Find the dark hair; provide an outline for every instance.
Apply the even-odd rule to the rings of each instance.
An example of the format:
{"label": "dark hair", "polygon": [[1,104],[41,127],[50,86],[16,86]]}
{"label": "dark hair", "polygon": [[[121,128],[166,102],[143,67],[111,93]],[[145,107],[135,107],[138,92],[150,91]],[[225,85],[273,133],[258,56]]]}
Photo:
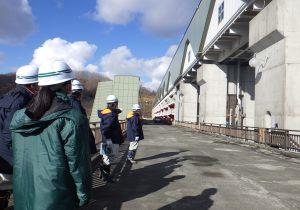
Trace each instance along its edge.
{"label": "dark hair", "polygon": [[39,91],[37,93],[30,102],[27,106],[26,112],[28,116],[32,119],[37,120],[41,118],[45,113],[51,107],[53,99],[55,96],[54,92],[51,90],[49,86],[42,86],[44,87],[40,87]]}

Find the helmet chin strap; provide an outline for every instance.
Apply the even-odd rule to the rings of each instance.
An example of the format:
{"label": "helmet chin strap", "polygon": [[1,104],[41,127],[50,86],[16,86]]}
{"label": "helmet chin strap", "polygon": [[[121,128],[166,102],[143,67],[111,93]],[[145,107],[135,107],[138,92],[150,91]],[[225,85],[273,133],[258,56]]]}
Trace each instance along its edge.
{"label": "helmet chin strap", "polygon": [[24,85],[23,87],[31,94],[34,94],[34,89],[33,91],[34,87],[33,89],[32,84],[28,85]]}

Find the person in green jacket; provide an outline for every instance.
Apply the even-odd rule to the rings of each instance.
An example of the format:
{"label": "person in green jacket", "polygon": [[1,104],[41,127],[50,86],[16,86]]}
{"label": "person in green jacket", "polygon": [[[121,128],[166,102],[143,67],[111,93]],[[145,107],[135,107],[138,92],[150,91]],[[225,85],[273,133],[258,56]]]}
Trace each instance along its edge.
{"label": "person in green jacket", "polygon": [[39,70],[38,79],[40,88],[37,94],[25,109],[20,110],[16,112],[12,120],[10,127],[12,133],[13,149],[13,184],[14,206],[14,210],[73,210],[88,203],[91,195],[92,178],[89,145],[89,132],[87,119],[77,110],[72,108],[67,94],[71,88],[72,70],[64,61],[53,61],[40,66]]}

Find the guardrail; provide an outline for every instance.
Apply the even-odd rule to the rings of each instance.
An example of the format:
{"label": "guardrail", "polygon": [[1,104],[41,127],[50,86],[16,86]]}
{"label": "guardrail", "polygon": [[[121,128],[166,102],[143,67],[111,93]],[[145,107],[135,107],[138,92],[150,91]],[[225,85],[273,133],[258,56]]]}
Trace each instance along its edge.
{"label": "guardrail", "polygon": [[257,143],[265,144],[270,146],[279,148],[290,151],[300,152],[300,130],[290,130],[269,128],[249,127],[243,126],[245,127],[232,127],[221,124],[202,123],[198,124],[191,122],[181,122],[177,121],[172,124],[183,127],[187,127],[198,130],[205,133],[211,133],[237,138],[243,139],[247,141],[249,140],[253,141]]}
{"label": "guardrail", "polygon": [[[98,144],[101,142],[101,137],[100,126],[100,122],[90,122],[89,124],[95,138],[95,143]],[[123,135],[126,131],[127,129],[127,124],[126,120],[120,120],[119,122],[121,126],[121,131],[122,129]]]}

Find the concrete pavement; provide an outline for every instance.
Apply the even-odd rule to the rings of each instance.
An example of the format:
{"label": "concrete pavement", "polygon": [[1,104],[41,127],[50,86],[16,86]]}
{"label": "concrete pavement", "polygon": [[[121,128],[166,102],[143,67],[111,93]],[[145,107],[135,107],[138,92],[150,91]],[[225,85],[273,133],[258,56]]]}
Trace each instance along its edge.
{"label": "concrete pavement", "polygon": [[118,181],[112,184],[104,184],[95,174],[94,183],[93,202],[85,209],[130,210],[139,209],[152,210],[184,209],[191,210],[275,210],[300,209],[300,175],[299,160],[282,156],[260,148],[246,145],[231,144],[221,138],[200,134],[189,129],[163,125],[150,125],[144,125],[145,140],[141,141],[136,157],[138,163],[133,165],[126,163],[125,159],[126,153],[126,144],[122,145],[119,159],[120,163],[115,166],[114,173]]}

